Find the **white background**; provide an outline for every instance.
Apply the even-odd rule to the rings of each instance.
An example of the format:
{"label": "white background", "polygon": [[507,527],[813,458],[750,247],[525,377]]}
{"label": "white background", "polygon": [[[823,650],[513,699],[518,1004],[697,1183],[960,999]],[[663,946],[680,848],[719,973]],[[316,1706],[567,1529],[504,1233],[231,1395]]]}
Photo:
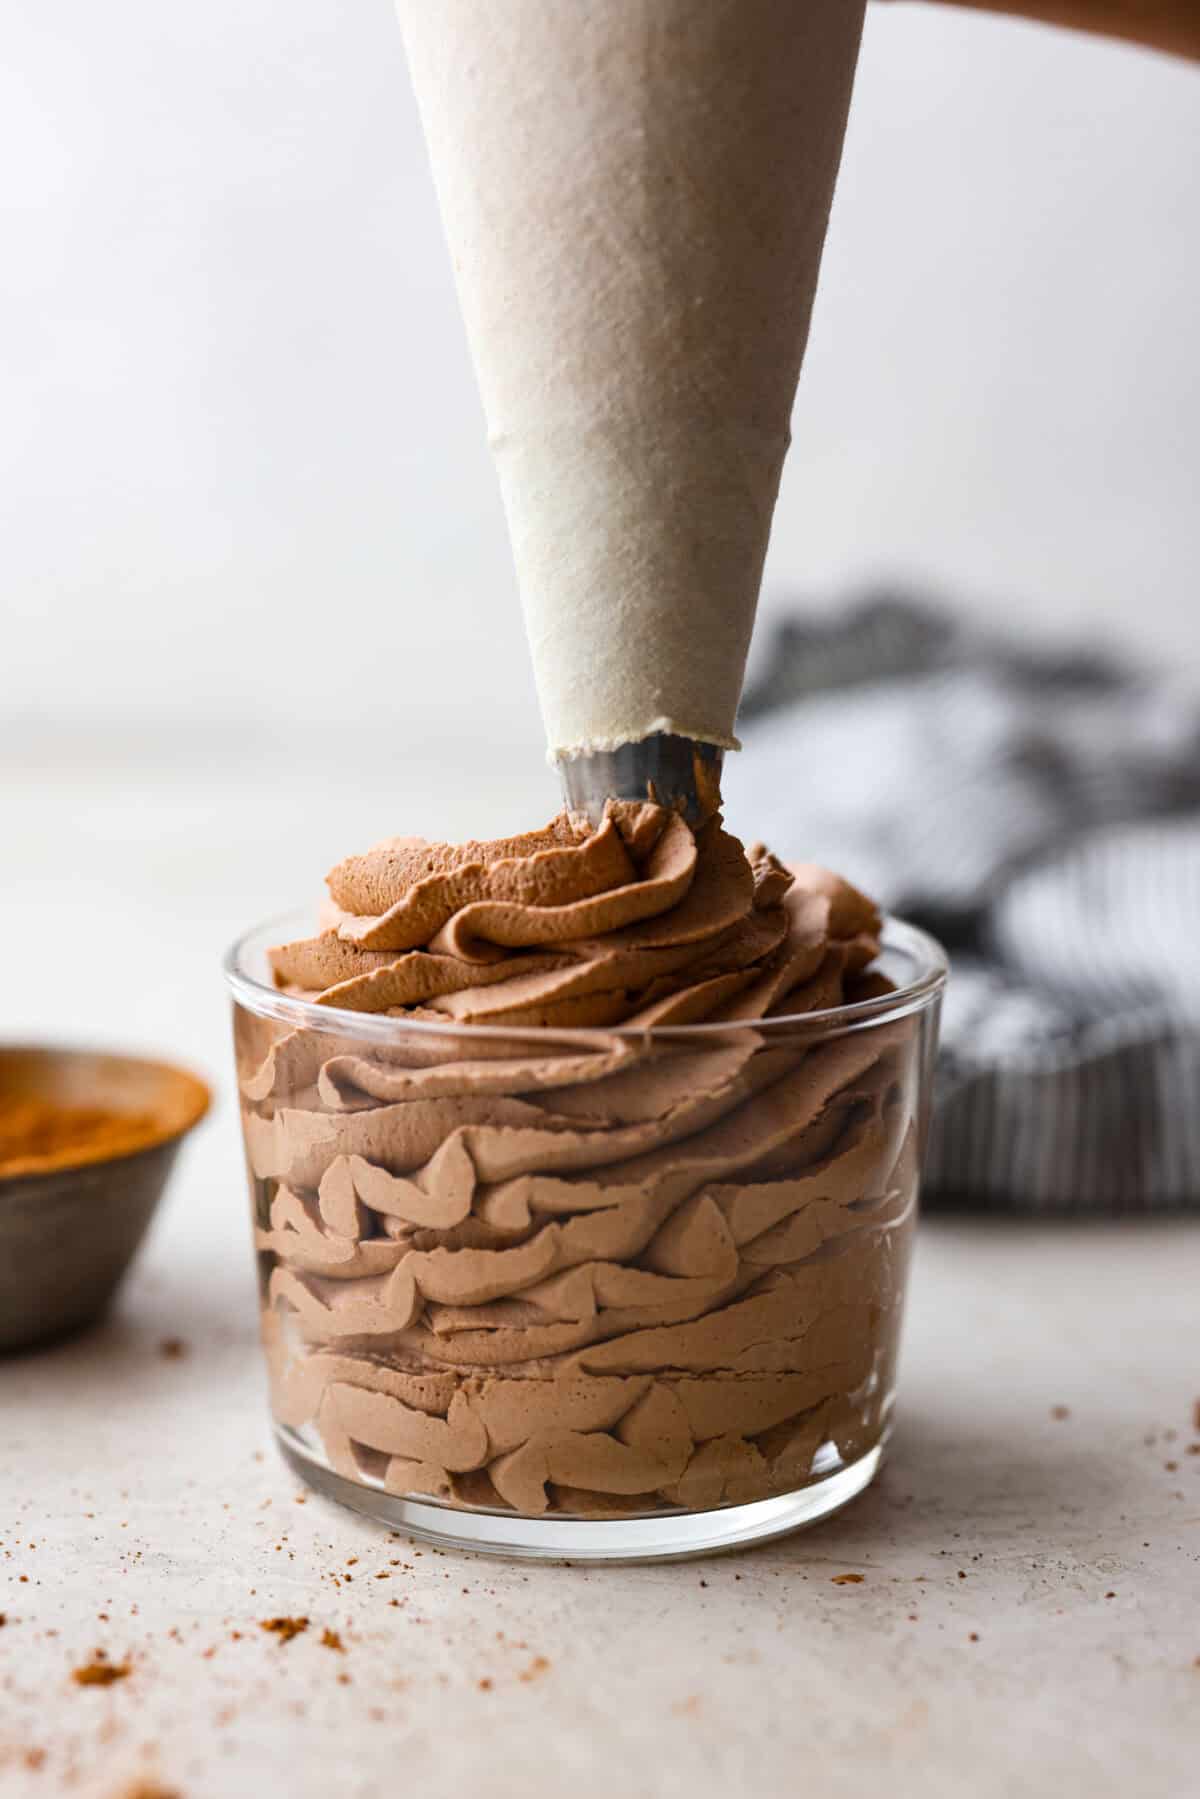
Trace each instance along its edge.
{"label": "white background", "polygon": [[[503,525],[397,28],[387,0],[37,0],[0,0],[3,405],[0,409],[0,706],[10,728],[108,739],[255,724],[296,753],[351,723],[383,730],[398,755],[484,739],[515,782],[541,782],[541,741]],[[947,9],[873,5],[768,575],[766,606],[825,602],[869,579],[895,578],[1046,631],[1125,635],[1153,656],[1189,656],[1200,551],[1200,72],[1149,54]]]}

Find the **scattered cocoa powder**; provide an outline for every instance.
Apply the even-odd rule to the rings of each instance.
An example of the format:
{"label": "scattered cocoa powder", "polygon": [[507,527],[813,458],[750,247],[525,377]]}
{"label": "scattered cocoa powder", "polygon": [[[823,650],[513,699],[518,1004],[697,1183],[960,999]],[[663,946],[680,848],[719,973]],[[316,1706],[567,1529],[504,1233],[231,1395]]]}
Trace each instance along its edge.
{"label": "scattered cocoa powder", "polygon": [[832,1578],[832,1584],[840,1585],[855,1584],[861,1584],[865,1577],[860,1573],[846,1572]]}
{"label": "scattered cocoa powder", "polygon": [[551,1665],[549,1660],[545,1656],[536,1655],[526,1669],[522,1670],[519,1677],[522,1682],[531,1682],[547,1671]]}
{"label": "scattered cocoa powder", "polygon": [[92,1661],[74,1669],[71,1674],[74,1682],[81,1686],[108,1686],[127,1677],[131,1671],[129,1663],[113,1663],[108,1660],[106,1652],[97,1650]]}
{"label": "scattered cocoa powder", "polygon": [[273,1633],[279,1637],[281,1644],[289,1642],[308,1628],[309,1620],[307,1616],[290,1617],[281,1616],[260,1621],[260,1627],[265,1631]]}
{"label": "scattered cocoa powder", "polygon": [[322,1645],[330,1649],[344,1653],[344,1645],[339,1633],[329,1628],[325,1628],[320,1639]]}

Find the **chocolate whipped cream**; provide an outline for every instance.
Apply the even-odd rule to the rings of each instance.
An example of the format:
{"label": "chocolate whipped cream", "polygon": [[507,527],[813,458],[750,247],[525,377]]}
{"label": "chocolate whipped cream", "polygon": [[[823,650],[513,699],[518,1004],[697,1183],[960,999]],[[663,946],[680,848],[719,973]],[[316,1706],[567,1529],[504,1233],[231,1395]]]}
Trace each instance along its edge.
{"label": "chocolate whipped cream", "polygon": [[806,1016],[889,990],[873,966],[881,921],[874,905],[844,882],[816,868],[786,868],[760,846],[748,851],[714,819],[694,833],[678,815],[649,804],[613,806],[597,829],[564,816],[526,837],[456,846],[393,838],[333,869],[319,934],[270,952],[277,987],[329,1012],[290,1030],[239,1009],[239,1060],[263,1274],[263,1321],[277,1422],[339,1473],[396,1493],[535,1515],[696,1509],[784,1494],[870,1451],[886,1424],[916,1184],[916,1040],[913,1021],[874,1017],[837,1036]]}

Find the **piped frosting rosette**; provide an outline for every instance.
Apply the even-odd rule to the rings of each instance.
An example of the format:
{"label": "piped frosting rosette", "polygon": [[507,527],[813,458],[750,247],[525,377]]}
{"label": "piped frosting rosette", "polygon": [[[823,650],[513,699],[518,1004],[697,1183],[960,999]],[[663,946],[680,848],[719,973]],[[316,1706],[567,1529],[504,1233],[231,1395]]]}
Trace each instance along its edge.
{"label": "piped frosting rosette", "polygon": [[761,847],[748,852],[714,820],[695,833],[678,815],[645,805],[613,806],[595,831],[563,817],[527,837],[451,846],[394,838],[335,868],[319,934],[271,952],[277,985],[328,1010],[329,1023],[247,1038],[240,1058],[247,1150],[256,1186],[266,1335],[278,1421],[315,1441],[336,1471],[398,1493],[519,1511],[588,1514],[709,1506],[779,1494],[874,1445],[886,1413],[916,1180],[914,1039],[906,1021],[874,1022],[834,1037],[803,1025],[806,1016],[887,990],[875,972],[880,917],[861,893],[818,869],[786,869]]}

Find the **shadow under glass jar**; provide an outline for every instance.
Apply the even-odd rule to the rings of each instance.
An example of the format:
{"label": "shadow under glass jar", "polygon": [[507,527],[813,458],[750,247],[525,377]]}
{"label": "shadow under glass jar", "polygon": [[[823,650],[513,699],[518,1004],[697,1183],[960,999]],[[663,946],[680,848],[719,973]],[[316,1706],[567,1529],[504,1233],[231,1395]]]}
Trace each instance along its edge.
{"label": "shadow under glass jar", "polygon": [[285,918],[240,940],[227,960],[273,1419],[284,1457],[315,1487],[387,1523],[440,1542],[528,1557],[643,1561],[749,1544],[828,1515],[872,1480],[887,1434],[946,959],[932,938],[896,920],[886,924],[878,967],[895,989],[879,998],[793,1018],[634,1031],[472,1027],[342,1011],[278,992],[271,983],[265,949],[304,927]]}

